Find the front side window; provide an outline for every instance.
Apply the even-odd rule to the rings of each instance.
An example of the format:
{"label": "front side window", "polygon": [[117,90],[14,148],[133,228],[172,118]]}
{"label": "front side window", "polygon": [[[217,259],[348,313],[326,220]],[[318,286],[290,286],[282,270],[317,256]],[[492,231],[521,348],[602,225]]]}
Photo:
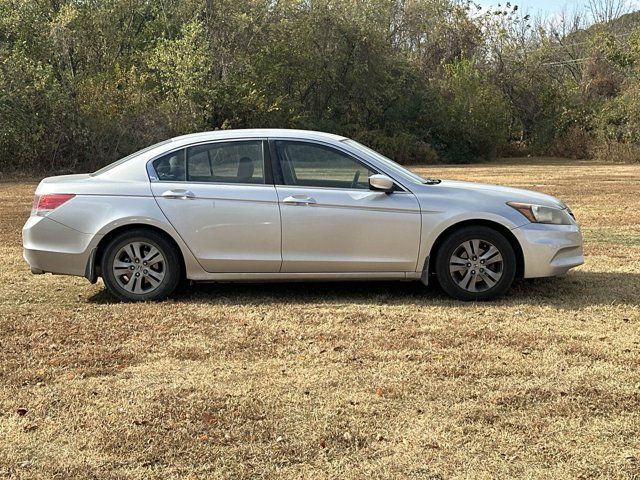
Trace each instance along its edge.
{"label": "front side window", "polygon": [[187,148],[186,170],[188,181],[201,182],[232,183],[245,183],[264,184],[264,166],[263,141],[251,141],[221,142],[194,146]]}
{"label": "front side window", "polygon": [[369,189],[368,178],[372,175],[378,173],[350,156],[336,149],[317,144],[293,141],[276,141],[276,149],[285,185],[330,188],[355,189]]}

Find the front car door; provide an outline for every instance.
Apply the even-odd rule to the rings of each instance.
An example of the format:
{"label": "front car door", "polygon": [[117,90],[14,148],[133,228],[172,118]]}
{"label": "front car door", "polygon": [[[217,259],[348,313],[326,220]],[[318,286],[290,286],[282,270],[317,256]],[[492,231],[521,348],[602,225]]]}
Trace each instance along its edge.
{"label": "front car door", "polygon": [[281,211],[282,233],[282,273],[375,272],[416,272],[421,230],[420,207],[414,195],[400,188],[392,193],[377,192],[369,189],[368,179],[376,170],[337,147],[311,141],[274,139],[270,141],[274,160],[277,195]]}
{"label": "front car door", "polygon": [[270,177],[270,164],[265,162],[266,141],[258,139],[210,142],[194,145],[168,153],[152,162],[156,180],[151,183],[152,191],[161,209],[205,270],[214,273],[274,273],[280,271],[281,259],[281,239],[280,216],[276,191]]}

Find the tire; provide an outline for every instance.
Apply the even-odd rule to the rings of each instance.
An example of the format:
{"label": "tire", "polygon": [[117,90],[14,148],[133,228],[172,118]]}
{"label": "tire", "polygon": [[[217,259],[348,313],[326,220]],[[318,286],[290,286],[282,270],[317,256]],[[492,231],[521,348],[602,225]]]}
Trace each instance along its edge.
{"label": "tire", "polygon": [[484,301],[494,299],[506,293],[514,281],[516,270],[516,256],[512,246],[505,236],[490,227],[482,226],[468,226],[455,231],[446,237],[437,252],[435,262],[435,268],[438,281],[442,289],[453,298],[465,301]]}
{"label": "tire", "polygon": [[148,229],[137,229],[124,232],[116,236],[107,245],[101,260],[102,276],[107,290],[114,296],[123,301],[152,301],[164,299],[174,291],[180,282],[181,278],[181,265],[179,254],[173,244],[162,235]]}

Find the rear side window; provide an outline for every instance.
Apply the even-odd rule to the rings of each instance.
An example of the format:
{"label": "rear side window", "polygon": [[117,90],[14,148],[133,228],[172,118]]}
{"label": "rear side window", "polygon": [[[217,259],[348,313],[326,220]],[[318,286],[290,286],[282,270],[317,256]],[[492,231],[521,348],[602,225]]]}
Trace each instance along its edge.
{"label": "rear side window", "polygon": [[153,161],[153,166],[159,181],[185,181],[186,175],[184,156],[184,150],[179,150],[160,157]]}
{"label": "rear side window", "polygon": [[187,180],[197,182],[265,184],[263,143],[261,140],[252,141],[219,142],[194,146],[187,149],[186,160]]}

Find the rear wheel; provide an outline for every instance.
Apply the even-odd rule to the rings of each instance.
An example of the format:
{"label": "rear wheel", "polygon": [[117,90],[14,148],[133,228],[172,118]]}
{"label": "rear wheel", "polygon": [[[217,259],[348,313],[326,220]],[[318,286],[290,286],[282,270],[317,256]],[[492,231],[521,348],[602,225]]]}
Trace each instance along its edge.
{"label": "rear wheel", "polygon": [[160,300],[172,293],[180,282],[181,273],[179,257],[173,245],[164,236],[149,230],[137,229],[124,232],[112,239],[106,247],[102,260],[102,274],[105,285],[110,293],[122,300],[130,301]]}
{"label": "rear wheel", "polygon": [[490,300],[504,294],[510,287],[514,280],[516,269],[516,258],[513,248],[507,239],[500,233],[493,229],[483,226],[469,226],[456,231],[449,235],[438,250],[436,261],[436,270],[438,281],[445,292],[457,299],[469,301],[475,301]]}

